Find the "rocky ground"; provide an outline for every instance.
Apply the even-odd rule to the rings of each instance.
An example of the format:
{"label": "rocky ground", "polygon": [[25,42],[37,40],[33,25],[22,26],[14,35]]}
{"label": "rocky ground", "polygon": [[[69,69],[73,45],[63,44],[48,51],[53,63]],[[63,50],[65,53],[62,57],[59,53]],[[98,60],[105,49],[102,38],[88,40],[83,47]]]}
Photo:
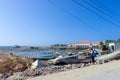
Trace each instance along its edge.
{"label": "rocky ground", "polygon": [[29,68],[31,64],[32,61],[28,58],[26,57],[21,57],[16,55],[8,54],[0,54],[0,74],[1,72],[0,76],[0,80],[17,80],[21,79],[22,80],[26,80],[26,79],[35,77],[39,76],[43,76],[56,73],[68,71],[74,69],[80,68],[83,67],[88,66],[91,64],[84,65],[86,64],[74,64],[70,65],[54,66],[48,66],[40,68],[35,69],[31,69]]}
{"label": "rocky ground", "polygon": [[43,76],[39,76],[34,78],[30,78],[26,80],[119,80],[120,78],[120,60],[116,61],[112,61],[108,63],[93,65],[92,65],[88,67],[79,68],[68,71],[57,73],[56,73],[49,75]]}
{"label": "rocky ground", "polygon": [[19,72],[24,71],[29,68],[29,67],[31,64],[32,60],[31,60],[28,58],[15,55],[6,53],[2,54],[4,53],[0,53],[0,73],[1,73],[0,77],[2,78],[6,78],[13,74],[15,72]]}

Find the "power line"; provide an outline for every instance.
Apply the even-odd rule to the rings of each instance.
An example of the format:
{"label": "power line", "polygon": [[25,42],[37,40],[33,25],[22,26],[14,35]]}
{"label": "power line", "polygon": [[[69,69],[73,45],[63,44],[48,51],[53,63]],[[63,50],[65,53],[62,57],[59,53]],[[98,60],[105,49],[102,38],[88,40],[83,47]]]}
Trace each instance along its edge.
{"label": "power line", "polygon": [[[86,23],[82,20],[69,12],[63,8],[57,5],[53,2],[50,0],[46,0],[55,7],[64,12],[75,19],[79,21],[83,24],[88,25],[86,26],[90,26],[90,24]],[[102,34],[107,36],[108,37],[109,36],[109,38],[113,38],[113,37],[103,32],[99,30],[99,32],[103,33]],[[88,29],[92,29],[90,30],[97,32],[92,26]]]}
{"label": "power line", "polygon": [[94,5],[90,3],[85,0],[82,0],[83,2],[94,8],[100,12],[104,14],[117,22],[120,23],[120,21],[113,16],[107,12],[103,11],[103,9],[100,9]]}
{"label": "power line", "polygon": [[72,17],[84,23],[81,19],[73,15],[69,12],[67,11],[63,8],[59,6],[58,6],[55,4],[50,0],[47,1],[55,7],[59,9],[67,14]]}
{"label": "power line", "polygon": [[108,19],[107,19],[96,12],[90,9],[78,2],[74,0],[72,0],[74,3],[84,8],[90,12],[101,18],[106,21],[114,25],[119,28],[120,28],[120,25],[117,24]]}
{"label": "power line", "polygon": [[[120,18],[120,14],[119,14],[113,10],[101,3],[100,1],[96,0],[92,1],[94,0],[89,0],[92,2],[96,5],[102,8],[104,10],[109,13],[112,13],[110,14],[116,16],[117,19],[119,15]],[[96,4],[96,3],[97,3],[98,4]]]}

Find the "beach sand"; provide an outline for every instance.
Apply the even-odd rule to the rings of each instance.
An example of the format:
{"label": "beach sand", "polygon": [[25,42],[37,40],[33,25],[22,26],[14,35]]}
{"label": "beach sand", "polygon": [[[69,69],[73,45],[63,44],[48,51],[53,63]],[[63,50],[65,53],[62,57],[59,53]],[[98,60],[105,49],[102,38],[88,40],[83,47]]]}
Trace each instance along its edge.
{"label": "beach sand", "polygon": [[76,69],[64,72],[56,73],[50,75],[35,77],[36,78],[26,79],[29,80],[119,80],[120,76],[119,77],[120,73],[120,60],[116,61],[114,61],[107,63],[95,65],[93,65],[86,67],[78,69]]}

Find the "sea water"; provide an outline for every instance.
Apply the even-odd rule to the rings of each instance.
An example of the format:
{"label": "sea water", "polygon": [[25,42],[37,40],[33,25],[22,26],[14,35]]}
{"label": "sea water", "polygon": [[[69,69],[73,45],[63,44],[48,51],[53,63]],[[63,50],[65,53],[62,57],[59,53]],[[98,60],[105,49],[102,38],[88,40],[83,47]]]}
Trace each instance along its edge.
{"label": "sea water", "polygon": [[33,48],[33,50],[27,47],[15,48],[12,46],[0,46],[0,52],[4,52],[16,54],[27,56],[32,56],[38,58],[44,58],[49,59],[53,58],[53,55],[51,54],[66,54],[66,52],[61,51],[57,51],[49,49],[36,49],[34,50]]}

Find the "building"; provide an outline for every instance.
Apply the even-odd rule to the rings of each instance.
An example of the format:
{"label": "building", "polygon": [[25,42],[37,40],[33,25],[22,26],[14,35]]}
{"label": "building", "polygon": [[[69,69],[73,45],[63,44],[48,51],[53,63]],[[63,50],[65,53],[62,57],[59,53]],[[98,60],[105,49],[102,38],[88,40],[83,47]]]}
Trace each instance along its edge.
{"label": "building", "polygon": [[84,49],[92,47],[99,47],[100,42],[93,42],[89,40],[84,40],[77,42],[73,42],[69,44],[68,43],[68,48],[79,48]]}
{"label": "building", "polygon": [[71,42],[73,43],[68,44],[68,48],[75,48],[75,46],[76,42]]}
{"label": "building", "polygon": [[83,40],[79,42],[78,42],[75,44],[75,48],[79,48],[84,49],[92,47],[92,42],[88,40]]}
{"label": "building", "polygon": [[109,43],[109,49],[112,51],[119,49],[120,49],[120,42],[111,42],[113,43]]}
{"label": "building", "polygon": [[100,46],[100,42],[94,42],[93,41],[92,46],[99,48]]}

